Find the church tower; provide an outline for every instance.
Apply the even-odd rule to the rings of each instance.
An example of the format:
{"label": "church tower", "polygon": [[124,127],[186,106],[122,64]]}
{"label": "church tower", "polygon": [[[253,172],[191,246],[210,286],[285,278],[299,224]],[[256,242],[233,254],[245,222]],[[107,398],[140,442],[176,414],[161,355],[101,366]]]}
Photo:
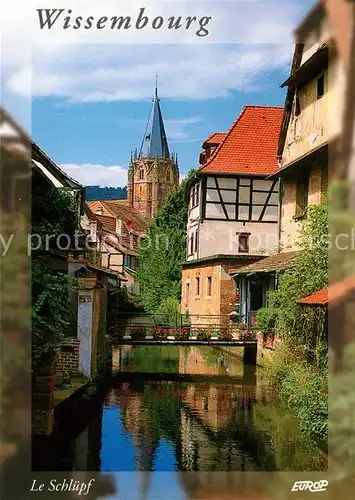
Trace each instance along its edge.
{"label": "church tower", "polygon": [[170,154],[158,94],[158,90],[156,85],[151,112],[145,132],[139,153],[132,154],[128,174],[128,189],[127,196],[129,204],[138,210],[148,219],[152,219],[158,210],[162,205],[166,197],[173,187],[179,183],[179,173],[176,155]]}

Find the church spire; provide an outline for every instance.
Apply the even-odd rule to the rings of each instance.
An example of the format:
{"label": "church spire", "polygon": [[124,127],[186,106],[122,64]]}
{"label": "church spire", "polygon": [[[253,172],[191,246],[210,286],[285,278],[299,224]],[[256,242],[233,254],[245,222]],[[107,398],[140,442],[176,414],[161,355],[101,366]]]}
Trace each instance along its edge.
{"label": "church spire", "polygon": [[152,158],[156,157],[161,158],[169,158],[169,150],[160,104],[160,100],[158,96],[158,78],[156,75],[156,80],[155,93],[152,108],[140,150],[139,157],[145,157]]}

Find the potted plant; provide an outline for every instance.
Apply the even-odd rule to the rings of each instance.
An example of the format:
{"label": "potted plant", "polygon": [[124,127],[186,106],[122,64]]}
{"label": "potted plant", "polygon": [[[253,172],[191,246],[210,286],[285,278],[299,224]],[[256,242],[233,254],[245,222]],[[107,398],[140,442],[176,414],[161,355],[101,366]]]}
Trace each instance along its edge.
{"label": "potted plant", "polygon": [[219,336],[219,334],[218,330],[214,330],[211,332],[211,336],[210,339],[213,340],[218,340]]}
{"label": "potted plant", "polygon": [[145,328],[141,326],[133,326],[132,328],[131,335],[132,339],[137,340],[143,340],[147,337],[146,336]]}
{"label": "potted plant", "polygon": [[153,335],[154,339],[159,340],[166,340],[168,332],[168,330],[166,327],[162,326],[154,326],[153,329]]}
{"label": "potted plant", "polygon": [[175,338],[178,340],[188,340],[189,338],[189,328],[185,327],[184,327],[180,329],[179,328]]}
{"label": "potted plant", "polygon": [[197,335],[197,339],[200,340],[209,341],[211,337],[211,333],[207,330],[209,329],[202,329],[198,331]]}

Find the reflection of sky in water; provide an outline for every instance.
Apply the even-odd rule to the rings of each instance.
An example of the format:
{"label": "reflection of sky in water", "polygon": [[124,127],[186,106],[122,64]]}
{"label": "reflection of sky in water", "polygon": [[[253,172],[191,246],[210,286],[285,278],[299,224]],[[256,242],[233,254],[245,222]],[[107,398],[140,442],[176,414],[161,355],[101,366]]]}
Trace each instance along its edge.
{"label": "reflection of sky in water", "polygon": [[[117,499],[124,500],[141,500],[142,475],[137,472],[113,472],[120,469],[134,470],[135,448],[130,436],[126,434],[120,422],[121,416],[120,408],[115,408],[104,408],[103,415],[102,429],[101,458],[101,471],[110,473],[114,476],[119,492],[113,496],[105,498],[109,500]],[[149,473],[149,485],[147,495],[144,500],[185,500],[186,497],[180,485],[176,472],[155,472]],[[175,458],[173,450],[173,445],[163,439],[160,439],[155,462],[155,467],[158,471],[171,470],[175,469]]]}
{"label": "reflection of sky in water", "polygon": [[[121,470],[131,471],[135,471],[135,459],[136,449],[132,440],[131,436],[127,434],[121,424],[121,410],[116,406],[115,408],[104,408],[103,413],[102,425],[101,460],[101,470],[104,472]],[[176,466],[176,461],[172,444],[161,437],[158,447],[154,463],[154,468],[158,471],[174,471]]]}
{"label": "reflection of sky in water", "polygon": [[119,488],[119,492],[113,496],[105,497],[108,500],[115,500],[113,499],[123,500],[188,500],[180,485],[176,473],[172,472],[156,472],[150,473],[149,486],[149,490],[146,496],[142,497],[140,489],[140,480],[139,473],[134,472],[130,473],[126,472],[127,473],[112,473],[117,486]]}

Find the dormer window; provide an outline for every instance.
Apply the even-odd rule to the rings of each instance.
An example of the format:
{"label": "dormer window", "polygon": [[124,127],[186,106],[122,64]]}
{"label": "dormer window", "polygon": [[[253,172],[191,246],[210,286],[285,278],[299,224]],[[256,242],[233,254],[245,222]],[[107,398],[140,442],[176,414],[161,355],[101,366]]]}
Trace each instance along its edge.
{"label": "dormer window", "polygon": [[103,215],[103,209],[102,207],[98,207],[96,211],[96,214],[99,215]]}

